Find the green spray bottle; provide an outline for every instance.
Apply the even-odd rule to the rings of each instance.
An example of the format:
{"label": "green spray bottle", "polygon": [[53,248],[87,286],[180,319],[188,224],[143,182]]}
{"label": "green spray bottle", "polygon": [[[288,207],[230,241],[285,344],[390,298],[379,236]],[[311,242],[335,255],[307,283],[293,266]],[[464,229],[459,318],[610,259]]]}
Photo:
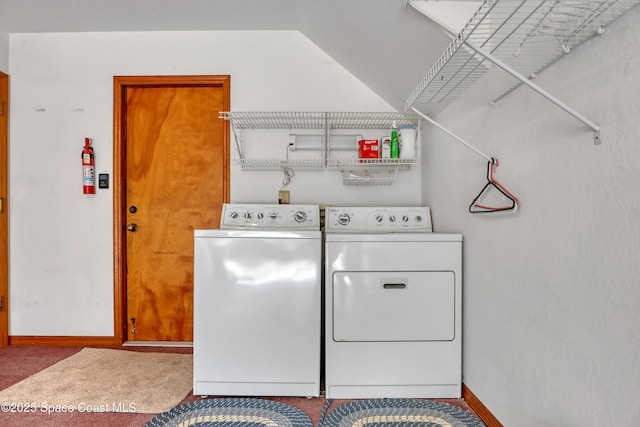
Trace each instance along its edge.
{"label": "green spray bottle", "polygon": [[399,143],[398,134],[397,123],[394,121],[392,124],[391,139],[391,143],[390,158],[395,158],[395,159],[399,158]]}

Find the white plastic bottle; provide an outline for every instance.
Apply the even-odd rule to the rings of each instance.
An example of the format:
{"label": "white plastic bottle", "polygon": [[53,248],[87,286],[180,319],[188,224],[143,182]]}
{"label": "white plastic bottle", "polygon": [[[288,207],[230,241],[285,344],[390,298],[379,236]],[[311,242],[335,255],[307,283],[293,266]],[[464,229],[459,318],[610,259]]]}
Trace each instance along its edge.
{"label": "white plastic bottle", "polygon": [[399,135],[400,147],[400,158],[407,159],[412,159],[416,157],[416,129],[412,126],[408,125],[404,125],[400,127]]}

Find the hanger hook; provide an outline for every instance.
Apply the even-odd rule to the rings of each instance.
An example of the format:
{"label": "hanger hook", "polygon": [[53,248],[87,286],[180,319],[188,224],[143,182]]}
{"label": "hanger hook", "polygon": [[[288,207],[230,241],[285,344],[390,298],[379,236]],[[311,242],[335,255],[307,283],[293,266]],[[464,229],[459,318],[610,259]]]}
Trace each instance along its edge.
{"label": "hanger hook", "polygon": [[488,163],[487,170],[487,180],[492,183],[493,183],[493,176],[495,169],[499,164],[498,159],[491,157],[491,159]]}

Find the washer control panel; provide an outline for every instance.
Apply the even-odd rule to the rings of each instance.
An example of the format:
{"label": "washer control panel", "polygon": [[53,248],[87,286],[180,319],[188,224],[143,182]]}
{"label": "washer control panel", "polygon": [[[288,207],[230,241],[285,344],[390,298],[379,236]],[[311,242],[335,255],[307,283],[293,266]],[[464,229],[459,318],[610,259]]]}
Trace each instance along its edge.
{"label": "washer control panel", "polygon": [[326,211],[325,226],[325,232],[364,233],[425,232],[432,232],[430,209],[426,207],[331,207]]}
{"label": "washer control panel", "polygon": [[319,205],[284,205],[276,204],[272,205],[262,204],[223,204],[220,227],[222,229],[266,229],[289,230],[306,230],[315,231],[320,230],[319,209]]}

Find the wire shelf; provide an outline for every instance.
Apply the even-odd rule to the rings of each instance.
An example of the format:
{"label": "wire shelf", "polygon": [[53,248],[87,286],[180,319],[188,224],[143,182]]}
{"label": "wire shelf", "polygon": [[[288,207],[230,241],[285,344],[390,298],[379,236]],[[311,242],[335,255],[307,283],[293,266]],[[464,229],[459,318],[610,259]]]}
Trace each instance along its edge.
{"label": "wire shelf", "polygon": [[414,113],[378,112],[332,112],[327,114],[327,125],[329,130],[340,129],[375,129],[380,130],[385,129],[390,130],[394,121],[397,126],[411,125],[417,128],[419,117]]}
{"label": "wire shelf", "polygon": [[521,75],[532,78],[574,48],[595,35],[601,34],[605,26],[637,5],[640,0],[484,0],[474,15],[449,46],[410,95],[405,104],[405,109],[409,110],[414,107],[422,111],[433,112],[437,111],[456,98],[479,99],[495,102],[522,84],[519,80],[508,74],[471,48],[466,43],[472,44],[505,63]]}
{"label": "wire shelf", "polygon": [[324,129],[326,126],[326,114],[319,112],[219,112],[219,118],[231,121],[232,125],[237,129]]}
{"label": "wire shelf", "polygon": [[373,170],[377,168],[383,169],[385,167],[397,168],[398,167],[407,168],[417,163],[417,158],[403,159],[370,158],[366,158],[364,159],[351,160],[333,159],[329,159],[327,163],[327,167],[335,170],[346,171],[357,169],[364,169],[369,168]]}
{"label": "wire shelf", "polygon": [[343,183],[345,185],[365,185],[369,186],[376,185],[382,186],[383,185],[391,185],[396,180],[398,172],[398,168],[376,169],[366,169],[346,170],[342,171]]}
{"label": "wire shelf", "polygon": [[219,112],[219,118],[230,120],[235,129],[324,129],[328,130],[365,129],[391,129],[392,123],[396,122],[397,126],[408,125],[418,126],[419,118],[415,113],[381,112]]}
{"label": "wire shelf", "polygon": [[235,163],[241,166],[242,169],[248,171],[282,171],[286,170],[307,171],[321,171],[325,169],[325,163],[321,160],[293,160],[271,159],[236,159]]}

